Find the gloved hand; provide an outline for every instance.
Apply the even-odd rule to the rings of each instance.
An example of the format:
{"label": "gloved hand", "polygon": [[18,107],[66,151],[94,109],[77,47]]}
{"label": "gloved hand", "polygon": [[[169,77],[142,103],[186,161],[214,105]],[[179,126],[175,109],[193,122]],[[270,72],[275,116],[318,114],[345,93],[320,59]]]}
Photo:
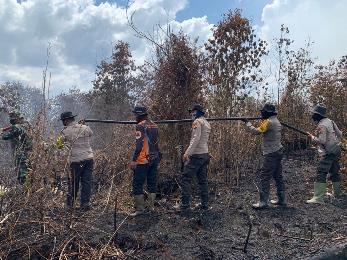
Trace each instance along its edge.
{"label": "gloved hand", "polygon": [[241,120],[241,121],[247,124],[249,121],[248,119],[244,118],[242,119]]}
{"label": "gloved hand", "polygon": [[85,125],[86,124],[85,119],[82,119],[78,121],[78,124]]}

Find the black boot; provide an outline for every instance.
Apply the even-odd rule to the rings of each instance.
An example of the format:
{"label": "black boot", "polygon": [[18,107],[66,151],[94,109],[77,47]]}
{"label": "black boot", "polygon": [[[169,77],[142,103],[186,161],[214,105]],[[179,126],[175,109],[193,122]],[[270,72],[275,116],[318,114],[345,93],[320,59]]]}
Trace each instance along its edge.
{"label": "black boot", "polygon": [[283,191],[279,191],[281,192],[278,192],[277,196],[278,196],[277,200],[271,200],[270,203],[274,205],[282,206],[286,206],[285,199],[285,192]]}
{"label": "black boot", "polygon": [[268,207],[268,200],[269,194],[265,192],[260,192],[260,197],[259,202],[252,205],[253,208],[256,209],[263,209]]}
{"label": "black boot", "polygon": [[189,210],[190,210],[190,200],[189,196],[182,196],[181,201],[181,203],[175,205],[174,208],[177,212],[185,212]]}

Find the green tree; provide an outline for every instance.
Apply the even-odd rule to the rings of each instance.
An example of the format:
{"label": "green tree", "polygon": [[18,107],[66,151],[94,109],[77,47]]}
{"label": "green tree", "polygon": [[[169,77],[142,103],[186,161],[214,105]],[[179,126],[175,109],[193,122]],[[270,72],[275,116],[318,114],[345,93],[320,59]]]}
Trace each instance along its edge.
{"label": "green tree", "polygon": [[[154,59],[156,68],[152,70],[152,77],[148,78],[148,94],[145,101],[149,108],[153,116],[157,119],[170,119],[185,118],[189,117],[188,109],[195,103],[204,103],[205,99],[204,94],[206,90],[207,83],[203,76],[205,65],[204,57],[196,45],[196,43],[191,41],[187,36],[181,32],[177,34],[170,33],[162,47],[157,47]],[[171,155],[177,154],[174,149],[179,145],[187,146],[190,138],[190,128],[189,124],[177,124],[168,126],[161,126],[160,130],[161,144],[164,151]]]}
{"label": "green tree", "polygon": [[134,102],[131,92],[135,88],[136,79],[135,75],[136,67],[132,58],[129,47],[129,44],[122,41],[118,41],[115,46],[110,61],[103,60],[97,67],[96,78],[93,82],[93,89],[91,93],[91,100],[93,109],[100,115],[104,116],[106,119],[115,118],[126,118],[129,116],[129,112]]}
{"label": "green tree", "polygon": [[238,111],[244,97],[248,96],[253,90],[257,83],[263,82],[263,78],[259,76],[260,72],[261,57],[267,53],[266,48],[266,42],[257,38],[250,22],[247,18],[242,17],[240,10],[235,10],[227,13],[214,29],[213,36],[206,45],[206,50],[208,51],[209,65],[209,79],[211,94],[213,101],[213,114],[220,115],[230,114]]}

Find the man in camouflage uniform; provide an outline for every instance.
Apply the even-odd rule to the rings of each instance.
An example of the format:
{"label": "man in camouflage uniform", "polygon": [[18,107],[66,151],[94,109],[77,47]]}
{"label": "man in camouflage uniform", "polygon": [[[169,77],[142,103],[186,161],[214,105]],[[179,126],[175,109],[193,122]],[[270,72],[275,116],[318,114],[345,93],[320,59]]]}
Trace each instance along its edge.
{"label": "man in camouflage uniform", "polygon": [[27,183],[28,179],[29,152],[31,151],[32,147],[32,141],[29,135],[29,124],[25,123],[23,119],[18,111],[12,111],[9,115],[11,126],[5,129],[1,129],[1,136],[2,140],[10,140],[13,148],[13,157],[14,155],[16,169],[18,176],[19,183],[23,185]]}
{"label": "man in camouflage uniform", "polygon": [[262,120],[259,127],[254,127],[251,123],[246,120],[244,120],[249,131],[253,134],[258,135],[262,135],[263,139],[262,146],[262,150],[264,157],[264,161],[260,173],[259,203],[253,204],[253,208],[258,209],[262,209],[267,207],[268,203],[270,188],[270,182],[272,178],[275,180],[277,191],[277,195],[278,199],[269,201],[273,204],[281,206],[285,206],[285,186],[282,174],[282,169],[283,147],[281,143],[281,132],[282,128],[281,124],[277,118],[277,112],[274,105],[270,104],[265,104],[261,111]]}
{"label": "man in camouflage uniform", "polygon": [[314,197],[306,202],[318,204],[325,202],[323,200],[327,186],[327,179],[328,173],[333,186],[333,194],[337,199],[341,194],[341,179],[339,173],[340,166],[339,162],[341,155],[341,149],[340,144],[342,137],[342,133],[337,126],[335,122],[326,117],[326,107],[317,104],[312,111],[312,119],[318,124],[316,132],[316,136],[311,134],[309,136],[314,143],[318,145],[318,151],[320,159],[317,171],[316,180],[314,184]]}
{"label": "man in camouflage uniform", "polygon": [[189,147],[188,147],[183,156],[183,159],[185,163],[182,178],[181,204],[176,206],[175,209],[184,211],[190,209],[191,182],[193,177],[196,176],[198,181],[201,203],[198,208],[202,210],[209,210],[208,171],[208,167],[210,160],[208,145],[209,136],[212,128],[205,118],[205,109],[199,104],[195,104],[190,111],[191,115],[194,120],[192,127],[192,133]]}

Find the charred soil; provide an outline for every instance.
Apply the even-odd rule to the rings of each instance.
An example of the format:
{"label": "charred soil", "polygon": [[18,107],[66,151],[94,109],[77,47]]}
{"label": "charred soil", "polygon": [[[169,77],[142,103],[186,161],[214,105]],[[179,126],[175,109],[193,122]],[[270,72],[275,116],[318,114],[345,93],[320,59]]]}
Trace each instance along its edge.
{"label": "charred soil", "polygon": [[[96,205],[92,211],[86,213],[72,214],[74,224],[70,228],[71,233],[75,232],[74,238],[69,241],[64,250],[72,252],[71,259],[88,257],[76,251],[74,241],[77,239],[84,242],[85,248],[94,252],[94,259],[117,259],[121,258],[134,259],[311,259],[346,259],[347,229],[347,199],[335,200],[327,195],[325,205],[309,205],[304,202],[312,196],[315,171],[314,161],[304,158],[301,153],[288,155],[284,160],[283,165],[287,191],[287,207],[281,207],[271,206],[264,210],[252,210],[251,205],[257,198],[256,173],[248,172],[243,173],[237,185],[221,183],[212,183],[211,202],[212,209],[206,212],[202,212],[193,210],[187,213],[176,213],[173,208],[179,194],[173,194],[156,202],[156,213],[148,213],[131,219],[127,213],[119,211],[115,216],[112,208],[104,210]],[[59,258],[54,252],[54,241],[71,236],[71,234],[49,234],[32,250],[31,259],[39,259],[45,257]],[[29,255],[25,246],[9,252],[8,258],[17,259],[24,255]],[[51,216],[62,216],[60,221],[72,224],[71,221],[58,212]],[[117,232],[114,232],[114,222],[116,218]],[[272,197],[276,196],[272,187]],[[63,248],[55,248],[57,253]],[[97,218],[94,211],[98,211]],[[199,198],[195,197],[196,203]],[[247,234],[249,238],[247,243]]]}

